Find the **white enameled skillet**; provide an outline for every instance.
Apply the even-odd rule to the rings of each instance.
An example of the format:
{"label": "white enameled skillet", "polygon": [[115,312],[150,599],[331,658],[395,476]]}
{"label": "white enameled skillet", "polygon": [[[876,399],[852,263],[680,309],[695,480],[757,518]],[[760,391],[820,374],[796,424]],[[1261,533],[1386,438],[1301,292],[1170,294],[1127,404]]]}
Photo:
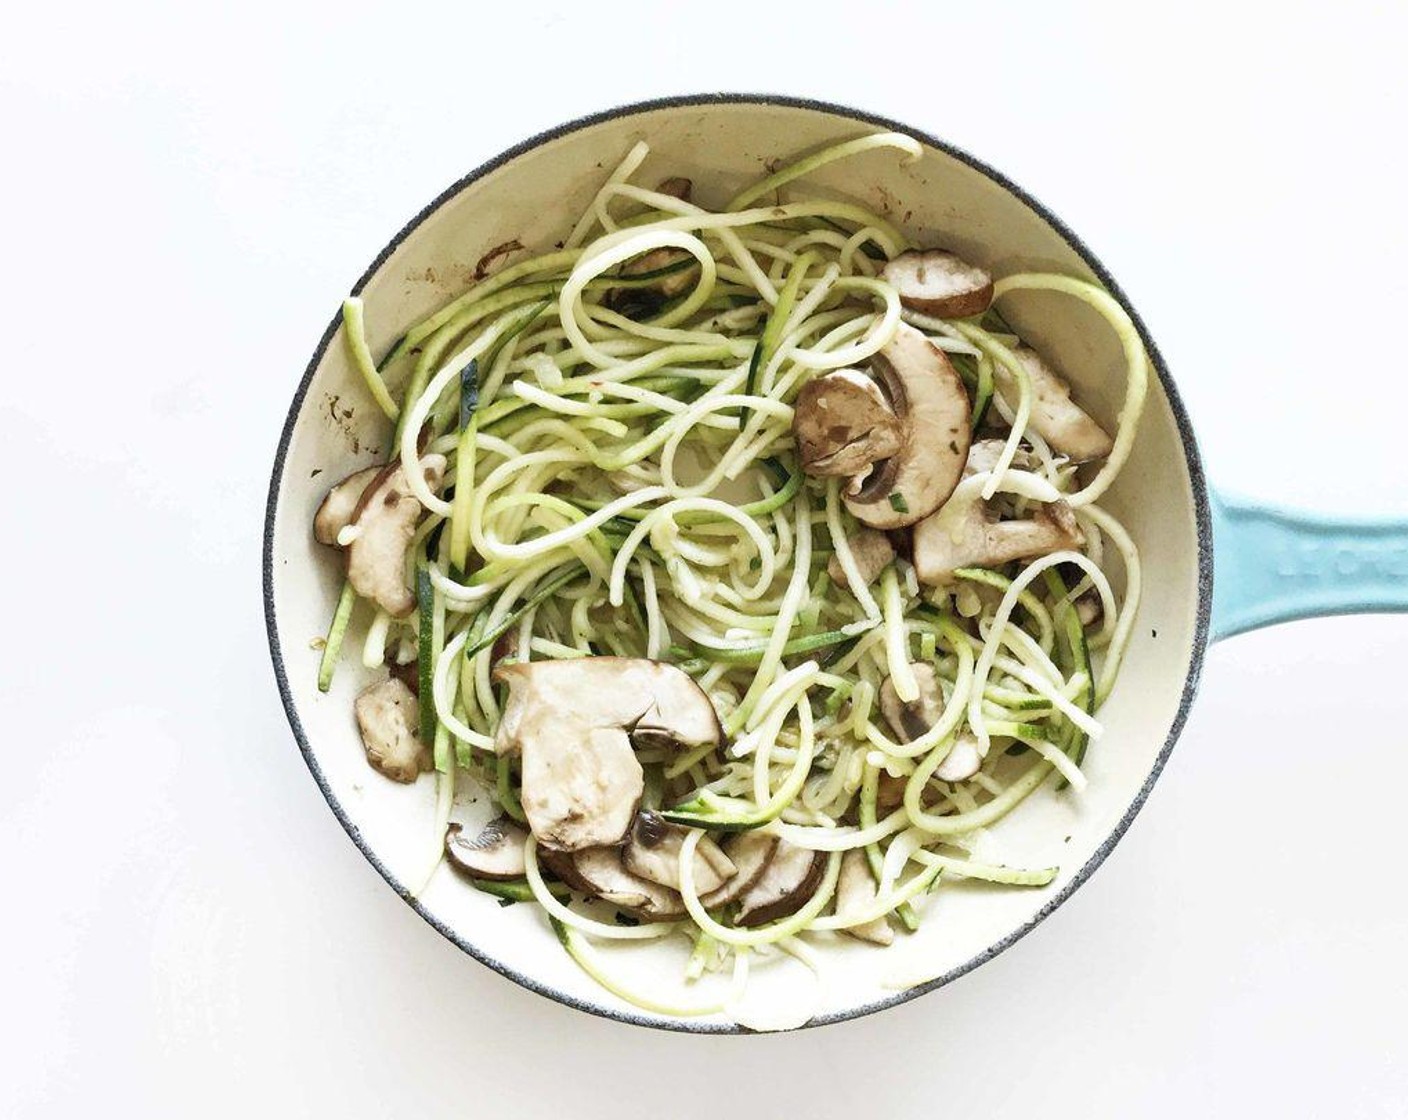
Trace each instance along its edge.
{"label": "white enameled skillet", "polygon": [[[1001,952],[1057,908],[1106,858],[1146,799],[1184,725],[1210,640],[1283,619],[1354,610],[1408,609],[1408,526],[1387,522],[1333,523],[1218,499],[1205,482],[1192,429],[1157,348],[1117,284],[1076,236],[1032,197],[980,161],[919,130],[835,105],[770,96],[701,95],[633,105],[575,121],[529,139],[465,176],[427,206],[378,254],[352,291],[365,299],[373,352],[383,352],[397,330],[438,307],[465,285],[466,263],[511,238],[544,250],[562,237],[606,174],[637,139],[648,139],[652,153],[644,171],[691,176],[703,201],[720,200],[763,173],[767,162],[879,128],[907,132],[925,144],[925,156],[911,165],[880,151],[825,167],[807,182],[810,189],[847,196],[892,216],[918,244],[941,243],[999,274],[1046,269],[1094,279],[1117,297],[1139,326],[1156,372],[1133,456],[1104,502],[1127,526],[1143,553],[1144,593],[1139,622],[1117,689],[1100,713],[1106,734],[1086,758],[1089,786],[1081,795],[1048,787],[999,824],[994,841],[1026,865],[1060,864],[1061,876],[1037,892],[946,887],[941,917],[882,953],[856,943],[826,948],[826,985],[811,991],[813,1025],[857,1017],[938,988]],[[277,683],[298,745],[337,818],[377,871],[433,926],[472,956],[526,987],[583,1010],[646,1025],[705,1032],[740,1030],[731,1018],[680,1019],[645,1013],[605,992],[567,957],[535,906],[508,907],[442,872],[418,898],[408,888],[425,863],[435,795],[429,778],[405,787],[369,771],[350,709],[365,675],[348,662],[327,695],[316,689],[317,654],[309,642],[324,631],[340,590],[340,566],[310,536],[311,517],[329,482],[388,455],[385,426],[336,340],[340,317],[325,329],[292,403],[277,451],[268,501],[264,558],[265,609]],[[1107,422],[1117,413],[1125,371],[1113,333],[1080,303],[1051,293],[1019,293],[1003,302],[1006,317],[1073,378],[1077,397]],[[678,992],[680,957],[673,949],[640,944],[610,956],[611,968],[638,990]],[[769,1001],[792,1005],[805,985],[794,967],[762,971],[749,995],[750,1023],[768,1022]],[[489,805],[458,807],[458,817],[488,817]]]}

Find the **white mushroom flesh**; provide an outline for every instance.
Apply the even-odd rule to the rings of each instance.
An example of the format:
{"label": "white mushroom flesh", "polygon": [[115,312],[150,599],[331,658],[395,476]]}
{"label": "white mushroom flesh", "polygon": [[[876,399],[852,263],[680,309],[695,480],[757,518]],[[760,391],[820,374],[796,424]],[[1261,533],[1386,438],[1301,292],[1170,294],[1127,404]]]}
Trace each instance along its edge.
{"label": "white mushroom flesh", "polygon": [[933,776],[942,781],[951,782],[965,781],[974,776],[980,768],[983,760],[982,748],[976,737],[966,733],[959,736],[950,751],[935,770]]}
{"label": "white mushroom flesh", "polygon": [[[1068,504],[1060,501],[1039,507],[1031,519],[998,520],[976,490],[970,494],[952,500],[913,528],[913,562],[919,581],[931,585],[944,585],[953,582],[955,570],[967,567],[997,567],[1015,560],[1047,555],[1057,550],[1081,548],[1085,538]],[[997,441],[979,441],[970,452],[968,474],[991,469],[989,458]]]}
{"label": "white mushroom flesh", "polygon": [[804,472],[816,476],[852,476],[874,463],[893,456],[901,449],[903,432],[900,420],[873,379],[858,371],[843,368],[818,376],[803,386],[795,404],[792,426]]}
{"label": "white mushroom flesh", "polygon": [[[873,582],[895,557],[895,551],[886,534],[877,530],[865,528],[849,536],[846,542],[855,561],[861,581],[867,585]],[[848,586],[848,580],[837,556],[833,554],[828,563],[828,574],[833,583],[839,586]]]}
{"label": "white mushroom flesh", "polygon": [[[877,887],[866,857],[861,850],[850,850],[843,858],[837,885],[835,913],[843,921],[872,909],[878,897]],[[844,927],[844,932],[856,938],[884,946],[891,945],[895,936],[886,917],[882,916],[861,924]]]}
{"label": "white mushroom flesh", "polygon": [[1035,558],[1063,549],[1075,549],[1084,544],[1084,537],[1064,501],[1039,508],[1031,519],[1000,521],[994,519],[985,504],[978,500],[958,505],[951,503],[938,514],[914,527],[914,566],[920,582],[931,585],[952,583],[956,569],[971,567],[999,567],[1014,560]]}
{"label": "white mushroom flesh", "polygon": [[[680,887],[680,849],[689,830],[668,822],[655,813],[642,811],[637,817],[628,842],[623,849],[624,863],[628,870],[645,879],[676,890]],[[735,865],[713,840],[706,835],[700,838],[692,865],[693,879],[696,891],[702,895],[716,890],[737,873]]]}
{"label": "white mushroom flesh", "polygon": [[914,662],[909,665],[919,689],[917,699],[907,703],[901,700],[891,679],[887,678],[881,686],[879,696],[882,713],[900,741],[907,743],[919,738],[930,730],[939,721],[944,709],[943,693],[934,668],[926,662]]}
{"label": "white mushroom flesh", "polygon": [[[405,617],[415,609],[415,599],[407,580],[407,554],[424,509],[410,487],[400,462],[386,468],[365,490],[351,522],[358,534],[346,549],[348,579],[358,594],[374,602],[394,617]],[[425,480],[431,491],[439,488],[446,466],[446,458],[437,454],[428,454],[421,459]]]}
{"label": "white mushroom flesh", "polygon": [[722,733],[713,705],[692,679],[676,667],[643,659],[603,657],[570,660],[509,663],[496,670],[495,679],[509,685],[509,694],[495,739],[499,754],[522,753],[522,803],[531,830],[543,847],[570,850],[620,843],[629,829],[644,790],[643,771],[634,753],[633,741],[657,745],[664,741],[686,749],[721,743]]}
{"label": "white mushroom flesh", "polygon": [[892,457],[878,464],[859,487],[849,487],[844,500],[848,509],[860,522],[876,529],[892,529],[914,524],[938,509],[951,495],[960,480],[970,447],[971,405],[963,382],[947,357],[920,332],[902,322],[894,339],[876,355],[871,366],[886,389],[902,425],[902,446]]}
{"label": "white mushroom flesh", "polygon": [[429,753],[418,738],[419,704],[409,688],[400,679],[390,678],[363,691],[354,701],[354,711],[369,763],[387,777],[402,783],[412,783],[420,773],[430,768]]}
{"label": "white mushroom flesh", "polygon": [[757,926],[791,915],[801,908],[815,892],[821,881],[827,861],[826,853],[799,847],[780,840],[777,848],[763,872],[751,886],[739,896],[738,925]]}
{"label": "white mushroom flesh", "polygon": [[528,834],[525,829],[509,818],[501,817],[487,824],[476,836],[466,836],[459,824],[449,825],[445,840],[445,855],[452,866],[474,878],[497,881],[522,879],[526,872],[524,849]]}
{"label": "white mushroom flesh", "polygon": [[[1018,346],[1014,352],[1031,382],[1032,400],[1031,426],[1053,449],[1076,463],[1107,457],[1113,448],[1113,439],[1089,414],[1072,400],[1069,384],[1049,367],[1040,355],[1030,347]],[[1015,410],[1019,392],[1015,377],[1001,362],[994,364],[994,377],[1005,400]]]}
{"label": "white mushroom flesh", "polygon": [[618,842],[627,832],[643,793],[643,772],[625,731],[617,727],[585,727],[561,732],[566,738],[560,745],[536,744],[523,750],[521,803],[533,833],[547,846],[570,850]]}
{"label": "white mushroom flesh", "polygon": [[1098,593],[1092,591],[1079,596],[1075,601],[1074,606],[1078,619],[1083,627],[1088,628],[1094,625],[1103,618],[1103,603]]}
{"label": "white mushroom flesh", "polygon": [[[1006,440],[990,438],[974,442],[970,448],[963,473],[964,477],[995,470],[1000,461],[1006,446]],[[1024,449],[1018,449],[1012,460],[1012,466],[1017,469],[1028,469],[1035,465],[1034,455]]]}
{"label": "white mushroom flesh", "polygon": [[348,476],[329,490],[315,513],[313,524],[314,537],[320,544],[337,547],[340,532],[349,526],[367,487],[382,471],[383,467],[369,467]]}
{"label": "white mushroom flesh", "polygon": [[990,306],[993,295],[993,278],[988,272],[945,250],[909,250],[888,263],[882,271],[882,278],[894,286],[904,306],[941,318],[965,318],[981,314]]}

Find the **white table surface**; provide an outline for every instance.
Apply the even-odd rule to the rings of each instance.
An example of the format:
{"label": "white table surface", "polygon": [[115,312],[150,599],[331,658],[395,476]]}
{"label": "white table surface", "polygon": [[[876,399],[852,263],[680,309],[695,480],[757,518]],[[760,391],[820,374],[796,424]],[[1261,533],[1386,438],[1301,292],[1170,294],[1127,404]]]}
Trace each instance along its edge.
{"label": "white table surface", "polygon": [[9,12],[0,45],[2,296],[7,334],[0,413],[12,474],[0,825],[8,902],[0,934],[0,1116],[676,1117],[755,1116],[1388,1116],[1408,1109],[1408,893],[1403,886],[1408,749],[1403,709],[1408,617],[1317,621],[1236,639],[1212,651],[1196,713],[1152,800],[1108,864],[1053,919],[1011,951],[948,989],[878,1017],[796,1036],[710,1039],[644,1032],[563,1009],[517,988],[460,954],[395,898],[341,832],[298,756],[273,687],[260,608],[258,562],[267,473],[290,394],[337,300],[401,223],[459,174],[532,131],[633,98],[707,89],[771,90],[851,102],[937,132],[1009,172],[1082,232],[1147,317],[1197,422],[1210,472],[1224,486],[1323,508],[1408,513],[1402,438],[1408,383],[1400,326],[1408,293],[1408,174],[1403,153],[1408,19],[1340,2],[1314,15],[1261,5],[1073,6],[813,3],[786,15],[765,4],[448,4],[53,4]]}

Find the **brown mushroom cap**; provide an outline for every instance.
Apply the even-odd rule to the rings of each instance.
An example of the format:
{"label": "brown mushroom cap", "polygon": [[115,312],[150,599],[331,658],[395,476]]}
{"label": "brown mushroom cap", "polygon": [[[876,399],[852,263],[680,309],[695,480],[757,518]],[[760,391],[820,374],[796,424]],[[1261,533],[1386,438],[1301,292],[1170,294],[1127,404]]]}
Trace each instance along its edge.
{"label": "brown mushroom cap", "polygon": [[708,910],[733,902],[753,886],[763,874],[777,850],[780,840],[775,834],[751,830],[733,834],[723,843],[723,849],[736,868],[736,874],[715,891],[701,896],[700,902]]}
{"label": "brown mushroom cap", "polygon": [[473,838],[465,836],[461,825],[456,823],[448,827],[444,844],[446,857],[450,865],[472,878],[495,881],[522,879],[526,873],[524,850],[528,832],[508,817],[499,817],[487,825]]}
{"label": "brown mushroom cap", "polygon": [[419,705],[416,698],[401,680],[390,678],[363,690],[354,701],[354,711],[369,762],[374,768],[393,780],[404,783],[413,782],[420,772],[430,769],[429,753],[418,737]]}
{"label": "brown mushroom cap", "polygon": [[[348,579],[359,595],[371,600],[394,617],[405,617],[415,609],[415,598],[407,582],[406,557],[424,508],[411,489],[401,464],[398,460],[382,469],[363,492],[350,522],[359,532],[346,549]],[[439,487],[448,461],[440,454],[427,454],[421,460],[426,483],[433,490]]]}
{"label": "brown mushroom cap", "polygon": [[801,909],[816,891],[822,880],[827,862],[827,853],[804,848],[780,840],[776,850],[759,877],[737,900],[740,908],[737,921],[742,926],[759,926],[790,915]]}
{"label": "brown mushroom cap", "polygon": [[971,405],[963,382],[947,357],[920,332],[902,323],[894,339],[872,359],[872,366],[904,428],[902,446],[845,496],[845,505],[859,521],[876,529],[893,529],[911,525],[938,509],[949,497],[961,479],[971,440]]}
{"label": "brown mushroom cap", "polygon": [[879,774],[877,789],[877,809],[882,813],[891,810],[903,804],[909,777],[892,775],[882,769]]}
{"label": "brown mushroom cap", "polygon": [[539,853],[545,865],[571,887],[615,906],[623,912],[644,920],[670,920],[684,916],[685,912],[682,899],[676,891],[636,875],[625,866],[621,850],[613,846],[602,846],[570,852],[556,852],[540,849]]}
{"label": "brown mushroom cap", "polygon": [[709,698],[688,675],[675,666],[637,658],[594,657],[569,660],[510,663],[495,670],[495,680],[509,685],[509,696],[497,730],[496,749],[501,754],[522,753],[522,804],[531,829],[543,847],[572,850],[619,843],[630,828],[644,789],[644,774],[632,744],[671,742],[687,749],[722,742],[722,729]]}
{"label": "brown mushroom cap", "polygon": [[993,294],[993,278],[988,272],[963,260],[954,254],[937,249],[907,251],[888,263],[881,273],[883,279],[894,286],[904,306],[941,318],[965,318],[981,314],[991,305]]}
{"label": "brown mushroom cap", "polygon": [[841,368],[814,378],[803,386],[795,403],[792,430],[797,442],[803,470],[812,476],[851,476],[862,472],[873,463],[893,456],[901,449],[903,431],[899,419],[874,380],[855,370]]}
{"label": "brown mushroom cap", "polygon": [[319,543],[336,547],[340,531],[350,524],[368,485],[381,474],[384,468],[374,466],[353,473],[330,488],[315,513],[313,524],[314,537]]}

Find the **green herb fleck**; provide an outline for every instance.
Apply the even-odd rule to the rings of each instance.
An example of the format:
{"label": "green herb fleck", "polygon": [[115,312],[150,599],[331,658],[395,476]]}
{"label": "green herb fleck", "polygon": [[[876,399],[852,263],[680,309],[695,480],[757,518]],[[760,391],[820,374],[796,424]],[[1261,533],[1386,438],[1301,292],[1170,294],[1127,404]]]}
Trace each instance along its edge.
{"label": "green herb fleck", "polygon": [[894,492],[889,495],[889,503],[894,511],[904,514],[908,514],[909,508],[906,500],[902,494],[898,492]]}

